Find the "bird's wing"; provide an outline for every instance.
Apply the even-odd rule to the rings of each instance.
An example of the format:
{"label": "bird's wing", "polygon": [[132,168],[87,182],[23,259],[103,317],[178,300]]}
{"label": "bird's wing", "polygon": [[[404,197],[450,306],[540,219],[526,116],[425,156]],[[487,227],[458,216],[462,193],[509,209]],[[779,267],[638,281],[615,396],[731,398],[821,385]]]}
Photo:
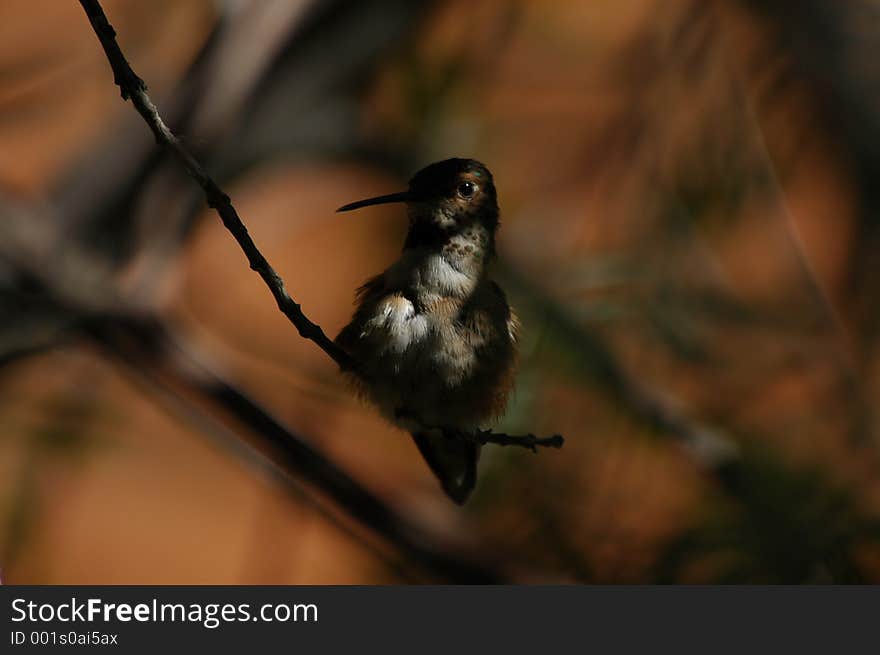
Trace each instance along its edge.
{"label": "bird's wing", "polygon": [[513,308],[508,302],[505,293],[497,283],[492,282],[491,286],[496,299],[497,307],[497,311],[504,315],[506,320],[507,332],[511,343],[516,344],[518,340],[520,331],[521,323],[518,316]]}
{"label": "bird's wing", "polygon": [[369,279],[355,291],[355,301],[357,308],[352,319],[340,332],[335,339],[336,343],[351,354],[356,355],[355,350],[364,326],[373,314],[373,309],[381,299],[386,287],[385,274],[383,273]]}

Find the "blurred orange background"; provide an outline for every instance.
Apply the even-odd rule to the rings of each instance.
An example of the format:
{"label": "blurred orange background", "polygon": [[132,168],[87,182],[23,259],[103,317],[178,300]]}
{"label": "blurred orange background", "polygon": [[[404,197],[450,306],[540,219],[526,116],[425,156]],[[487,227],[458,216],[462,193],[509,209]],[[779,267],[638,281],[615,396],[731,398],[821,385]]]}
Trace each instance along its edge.
{"label": "blurred orange background", "polygon": [[[50,261],[78,247],[127,302],[161,316],[203,362],[243,390],[401,514],[504,571],[509,582],[667,583],[880,582],[880,434],[875,402],[880,392],[878,222],[871,173],[880,160],[879,72],[863,12],[878,12],[866,1],[832,8],[811,0],[791,18],[790,2],[731,0],[436,3],[117,0],[102,3],[124,51],[168,122],[221,182],[256,242],[308,316],[333,337],[351,316],[354,288],[395,260],[407,227],[402,208],[375,207],[353,215],[333,213],[343,203],[400,189],[418,167],[449,156],[477,157],[494,171],[502,212],[497,276],[525,323],[516,393],[499,430],[565,435],[565,448],[534,453],[495,446],[484,449],[477,492],[463,509],[446,500],[409,438],[352,397],[329,358],[293,330],[193,182],[157,150],[147,127],[119,94],[100,46],[78,3],[37,0],[0,9],[0,221],[44,222],[53,236]],[[10,258],[4,262],[0,356],[0,563],[6,583],[368,584],[436,580],[413,571],[406,555],[319,502],[308,484],[292,495],[250,459],[218,444],[182,407],[191,401],[152,388],[84,339],[70,338],[18,354],[24,336],[54,334],[53,322],[20,295]]]}

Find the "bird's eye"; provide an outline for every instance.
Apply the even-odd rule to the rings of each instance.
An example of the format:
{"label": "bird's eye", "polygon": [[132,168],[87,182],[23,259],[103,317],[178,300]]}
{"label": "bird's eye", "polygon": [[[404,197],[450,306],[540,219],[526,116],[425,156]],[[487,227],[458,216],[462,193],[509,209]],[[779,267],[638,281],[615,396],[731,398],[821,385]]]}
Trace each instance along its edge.
{"label": "bird's eye", "polygon": [[467,181],[459,184],[457,191],[460,196],[464,198],[470,198],[476,193],[477,187],[474,183]]}

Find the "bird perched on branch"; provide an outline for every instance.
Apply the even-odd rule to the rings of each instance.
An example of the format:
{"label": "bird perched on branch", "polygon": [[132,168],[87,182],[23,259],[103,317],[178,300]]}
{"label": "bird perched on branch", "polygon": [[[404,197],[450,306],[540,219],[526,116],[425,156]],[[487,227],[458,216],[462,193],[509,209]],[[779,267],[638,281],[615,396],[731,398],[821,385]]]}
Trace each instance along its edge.
{"label": "bird perched on branch", "polygon": [[500,216],[491,172],[477,160],[453,158],[428,165],[413,176],[406,191],[362,200],[341,207],[338,211],[348,211],[372,205],[406,202],[410,227],[399,259],[382,273],[370,279],[357,291],[357,307],[352,320],[338,335],[335,342],[357,360],[358,368],[351,374],[361,395],[376,405],[384,417],[410,432],[421,453],[447,493],[459,505],[465,501],[475,485],[480,446],[469,438],[487,421],[502,415],[514,378],[518,321],[499,286],[488,277],[488,266],[495,253],[495,237]]}

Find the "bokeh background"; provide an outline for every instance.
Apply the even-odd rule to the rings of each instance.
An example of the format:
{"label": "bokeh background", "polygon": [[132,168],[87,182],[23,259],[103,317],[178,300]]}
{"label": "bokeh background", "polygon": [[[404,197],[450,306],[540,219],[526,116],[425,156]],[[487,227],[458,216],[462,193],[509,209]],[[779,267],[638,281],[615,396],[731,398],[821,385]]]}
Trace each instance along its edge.
{"label": "bokeh background", "polygon": [[435,553],[491,568],[495,581],[607,583],[880,583],[880,184],[880,5],[870,0],[592,0],[583,2],[330,0],[107,0],[103,4],[132,67],[146,80],[163,116],[229,193],[253,237],[308,315],[333,336],[351,315],[354,288],[396,258],[406,227],[403,209],[391,206],[338,216],[333,210],[344,202],[401,189],[412,172],[434,160],[459,155],[483,160],[495,174],[503,213],[496,274],[525,323],[518,386],[500,430],[566,435],[563,450],[484,449],[477,492],[463,509],[446,500],[410,440],[352,397],[329,358],[295,332],[179,164],[160,151],[132,106],[122,102],[99,44],[77,1],[35,0],[0,4],[0,558],[4,581],[14,583],[371,583],[468,581],[380,534],[309,482],[279,475],[242,441],[255,427],[227,421],[221,403],[173,380],[187,369],[134,328],[125,335],[135,356],[111,355],[99,335],[127,330],[118,309],[159,320],[185,355],[252,399],[375,495]]}

